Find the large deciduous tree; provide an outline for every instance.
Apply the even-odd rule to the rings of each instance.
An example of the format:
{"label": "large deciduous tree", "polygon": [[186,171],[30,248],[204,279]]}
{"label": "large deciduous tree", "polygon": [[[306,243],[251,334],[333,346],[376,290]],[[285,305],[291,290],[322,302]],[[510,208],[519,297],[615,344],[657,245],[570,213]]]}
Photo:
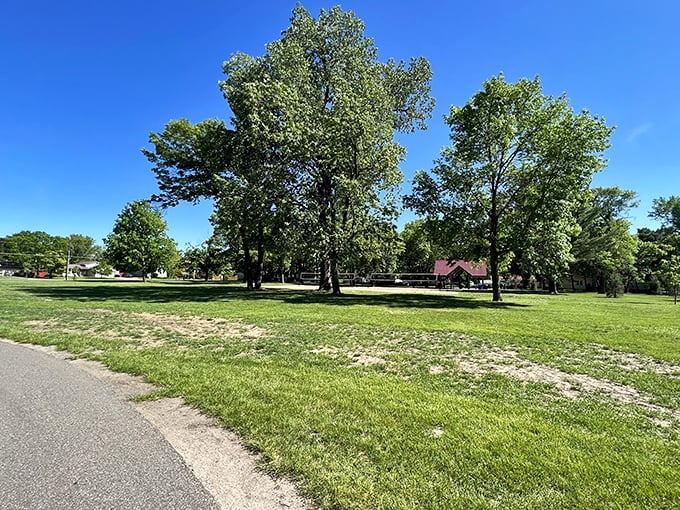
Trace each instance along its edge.
{"label": "large deciduous tree", "polygon": [[[254,94],[266,81],[264,77],[266,65],[263,59],[255,59],[238,53],[225,63],[224,69],[228,76],[220,85],[234,115],[231,120],[234,129],[230,129],[222,120],[210,119],[194,124],[185,119],[168,122],[162,133],[151,133],[150,140],[155,150],[141,150],[153,165],[161,192],[152,198],[165,207],[175,205],[182,201],[196,202],[204,198],[215,200],[215,224],[222,226],[228,236],[237,235],[243,251],[245,277],[248,289],[260,289],[264,254],[267,247],[267,234],[288,210],[287,196],[289,188],[287,180],[290,174],[282,163],[282,159],[273,130],[257,129],[257,116],[253,106]],[[273,98],[266,102],[268,114],[273,111]]]}
{"label": "large deciduous tree", "polygon": [[508,83],[501,74],[485,82],[482,88],[462,107],[452,106],[446,120],[450,130],[451,145],[444,148],[431,174],[420,171],[415,175],[413,193],[405,200],[408,206],[429,218],[436,227],[439,239],[450,243],[452,256],[458,258],[487,259],[491,275],[494,301],[502,301],[499,280],[501,266],[515,256],[530,259],[535,271],[554,276],[569,262],[570,240],[575,228],[573,214],[579,198],[588,188],[593,173],[604,167],[603,151],[608,148],[611,130],[604,120],[585,111],[575,114],[564,94],[557,98],[543,94],[539,78]]}
{"label": "large deciduous tree", "polygon": [[352,264],[385,230],[375,225],[392,224],[397,212],[395,195],[402,176],[398,166],[406,152],[394,139],[394,133],[424,128],[435,101],[429,96],[431,71],[425,58],[413,59],[409,63],[379,62],[374,42],[364,35],[364,24],[351,12],[343,12],[340,6],[321,12],[317,20],[298,4],[281,39],[268,45],[266,54],[258,58],[236,53],[224,65],[225,79],[219,85],[233,113],[231,130],[220,121],[205,121],[194,126],[187,121],[170,122],[162,134],[150,134],[155,151],[142,151],[154,165],[161,192],[156,198],[165,206],[206,197],[216,199],[216,223],[226,230],[238,230],[245,259],[245,272],[249,288],[259,288],[265,251],[269,248],[283,261],[281,228],[292,228],[290,219],[295,219],[295,228],[305,232],[300,241],[313,245],[323,276],[321,286],[331,285],[334,293],[340,293],[338,271],[340,263]]}
{"label": "large deciduous tree", "polygon": [[[318,247],[322,287],[330,284],[335,295],[340,293],[338,273],[340,263],[357,258],[357,251],[372,244],[366,240],[374,232],[385,233],[375,225],[391,223],[395,216],[395,194],[402,177],[399,166],[405,155],[405,149],[393,139],[396,131],[407,132],[424,127],[435,101],[429,96],[431,73],[428,62],[424,58],[412,59],[408,65],[394,61],[380,62],[374,42],[364,34],[364,24],[351,12],[337,7],[322,11],[316,20],[302,6],[294,8],[291,24],[280,40],[267,46],[267,60],[270,67],[269,81],[255,91],[260,97],[254,104],[265,109],[256,115],[265,130],[279,133],[290,165],[297,171],[299,196],[305,210],[309,240]],[[272,96],[276,97],[276,107],[272,115]]]}
{"label": "large deciduous tree", "polygon": [[141,272],[145,282],[148,274],[162,270],[171,271],[179,258],[175,243],[167,234],[167,225],[159,211],[153,209],[149,201],[145,200],[140,200],[126,204],[115,223],[112,232],[104,239],[105,259],[117,269],[128,272]]}

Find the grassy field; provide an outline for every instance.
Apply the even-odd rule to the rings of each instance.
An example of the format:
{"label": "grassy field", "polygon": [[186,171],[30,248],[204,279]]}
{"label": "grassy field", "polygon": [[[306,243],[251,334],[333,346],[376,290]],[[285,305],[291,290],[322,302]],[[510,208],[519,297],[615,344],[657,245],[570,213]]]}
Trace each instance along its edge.
{"label": "grassy field", "polygon": [[253,294],[228,284],[40,281],[0,278],[0,336],[18,341],[54,345],[80,356],[101,360],[113,369],[143,375],[163,388],[156,397],[181,395],[191,404],[218,418],[264,456],[264,468],[295,479],[323,508],[523,509],[527,508],[680,509],[680,309],[667,297],[630,295],[614,300],[590,294],[559,295],[506,294],[504,304],[491,303],[488,293],[383,293],[353,290],[338,298],[308,290],[271,289]]}

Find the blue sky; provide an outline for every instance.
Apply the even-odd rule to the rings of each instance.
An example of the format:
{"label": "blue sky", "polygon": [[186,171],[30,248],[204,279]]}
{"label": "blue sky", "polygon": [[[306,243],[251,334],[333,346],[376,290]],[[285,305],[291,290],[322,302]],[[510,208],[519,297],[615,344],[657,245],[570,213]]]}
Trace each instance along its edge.
{"label": "blue sky", "polygon": [[[54,235],[85,234],[100,242],[111,230],[116,217],[127,202],[148,197],[157,190],[154,175],[139,148],[148,146],[148,131],[161,131],[168,120],[185,117],[195,122],[211,117],[229,118],[229,110],[218,88],[222,62],[237,50],[257,55],[287,27],[294,1],[128,1],[54,1],[9,0],[3,3],[0,25],[0,237],[24,230],[42,230]],[[462,105],[492,76],[502,71],[508,81],[540,75],[545,94],[568,96],[575,110],[588,109],[617,127],[612,139],[608,168],[596,176],[593,184],[636,190],[641,205],[629,215],[634,227],[658,226],[647,217],[653,198],[680,194],[680,177],[677,150],[680,127],[680,34],[680,3],[675,1],[577,0],[568,2],[536,1],[364,1],[342,1],[342,8],[352,10],[366,23],[366,34],[374,38],[381,60],[426,56],[435,72],[432,87],[438,103],[428,130],[399,138],[409,151],[401,170],[405,173],[404,192],[415,169],[430,169],[442,146],[448,144],[448,132],[442,118],[451,104]],[[184,205],[165,212],[170,234],[182,249],[188,243],[197,244],[211,235],[209,202],[198,206]],[[302,4],[315,15],[335,2],[306,1]],[[400,223],[413,218],[406,212]]]}

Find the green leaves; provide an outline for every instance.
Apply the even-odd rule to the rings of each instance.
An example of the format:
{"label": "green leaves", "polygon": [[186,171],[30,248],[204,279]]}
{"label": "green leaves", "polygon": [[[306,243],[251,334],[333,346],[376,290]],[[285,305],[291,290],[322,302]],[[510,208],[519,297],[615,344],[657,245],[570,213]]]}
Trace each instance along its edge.
{"label": "green leaves", "polygon": [[604,166],[603,151],[608,147],[611,131],[601,119],[584,112],[574,114],[565,96],[554,98],[543,94],[538,76],[532,80],[522,79],[512,85],[500,75],[485,82],[482,89],[462,107],[452,106],[445,119],[451,130],[451,145],[443,150],[429,177],[421,173],[416,176],[413,193],[405,202],[417,212],[440,223],[438,230],[452,246],[451,258],[479,257],[489,259],[495,300],[500,300],[499,282],[499,262],[510,257],[525,254],[530,265],[553,273],[564,266],[569,257],[569,238],[574,208],[582,193],[588,188],[592,174]]}
{"label": "green leaves", "polygon": [[119,215],[114,225],[112,233],[104,239],[105,250],[104,254],[107,261],[117,269],[128,272],[142,272],[145,279],[147,274],[163,270],[170,271],[178,261],[178,254],[173,240],[167,236],[167,226],[160,213],[152,208],[150,202],[145,200],[139,200],[127,204]]}
{"label": "green leaves", "polygon": [[678,294],[680,293],[680,255],[675,255],[673,254],[661,261],[659,275],[666,286],[673,294],[674,298],[674,303],[677,303]]}
{"label": "green leaves", "polygon": [[78,262],[94,257],[99,247],[94,246],[94,239],[88,236],[77,234],[72,234],[67,237],[53,236],[44,232],[36,231],[22,231],[9,236],[5,240],[4,245],[0,246],[0,251],[4,252],[0,257],[6,260],[22,264],[24,270],[31,272],[47,271],[51,275],[64,272],[69,252],[71,257],[71,262]]}
{"label": "green leaves", "polygon": [[639,243],[638,239],[629,233],[630,222],[621,216],[629,209],[636,206],[635,192],[614,187],[607,188],[592,188],[584,197],[584,201],[577,210],[576,217],[580,228],[577,236],[573,236],[573,252],[575,259],[574,270],[590,276],[599,283],[599,289],[604,292],[607,281],[621,281],[633,274]]}
{"label": "green leaves", "polygon": [[649,215],[649,217],[659,220],[662,224],[662,228],[666,228],[680,234],[680,196],[671,196],[667,199],[662,197],[654,199],[653,204],[653,208]]}
{"label": "green leaves", "polygon": [[155,146],[153,151],[143,148],[142,152],[154,166],[152,169],[156,175],[161,194],[153,196],[153,200],[165,206],[174,206],[183,201],[196,202],[203,198],[211,198],[220,192],[220,180],[217,178],[229,172],[230,155],[232,150],[234,133],[226,127],[223,121],[216,119],[209,119],[193,125],[187,119],[171,120],[160,135],[151,131],[149,141]]}
{"label": "green leaves", "polygon": [[154,150],[142,150],[154,167],[161,193],[153,198],[166,206],[207,197],[216,199],[215,225],[233,238],[236,230],[247,260],[251,246],[256,244],[260,266],[264,248],[280,252],[272,239],[282,240],[273,230],[295,218],[295,228],[306,232],[305,240],[320,261],[351,264],[376,250],[372,249],[381,238],[395,236],[393,225],[397,212],[395,197],[403,177],[398,167],[405,156],[405,149],[394,140],[394,132],[424,129],[435,102],[430,96],[431,69],[425,58],[411,59],[409,63],[391,61],[380,63],[374,41],[364,34],[364,23],[352,13],[338,6],[321,12],[316,20],[300,4],[293,10],[290,27],[283,32],[281,39],[266,45],[266,53],[258,58],[238,52],[222,65],[226,78],[219,84],[233,114],[231,130],[220,120],[209,120],[193,125],[185,119],[168,123],[162,134],[150,133]]}
{"label": "green leaves", "polygon": [[398,167],[405,155],[405,149],[393,140],[395,130],[409,131],[424,127],[425,120],[429,118],[434,101],[429,95],[431,72],[426,59],[412,59],[409,66],[393,61],[380,63],[373,40],[364,35],[364,24],[351,12],[337,7],[321,11],[316,20],[300,5],[294,9],[290,25],[280,40],[267,46],[267,54],[262,58],[268,65],[265,82],[253,92],[256,96],[257,120],[268,119],[268,131],[275,133],[289,165],[295,169],[299,202],[307,213],[303,217],[318,249],[320,260],[330,260],[331,266],[367,258],[360,253],[368,254],[385,230],[375,226],[393,222],[395,212],[390,201],[403,177]]}

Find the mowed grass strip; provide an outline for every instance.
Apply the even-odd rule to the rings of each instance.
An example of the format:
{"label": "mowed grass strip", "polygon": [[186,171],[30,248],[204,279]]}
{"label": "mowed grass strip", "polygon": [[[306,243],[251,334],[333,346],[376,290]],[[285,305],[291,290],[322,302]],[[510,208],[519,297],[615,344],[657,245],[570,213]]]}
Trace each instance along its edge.
{"label": "mowed grass strip", "polygon": [[[680,343],[678,312],[667,297],[633,296],[614,301],[591,295],[509,295],[500,307],[488,302],[489,295],[413,294],[375,294],[359,291],[337,299],[311,291],[272,290],[253,294],[227,285],[153,284],[4,280],[0,280],[0,336],[58,346],[75,353],[103,360],[114,369],[142,374],[165,389],[165,394],[184,396],[191,404],[215,416],[263,454],[266,468],[294,477],[324,508],[673,508],[680,499],[680,460],[678,406]],[[564,395],[554,383],[522,379],[519,371],[501,372],[505,365],[523,370],[541,365],[566,376],[584,374],[623,386],[651,398],[652,406],[574,387],[575,396]],[[485,364],[498,368],[474,373],[460,367],[486,356]],[[205,334],[188,334],[183,321]],[[510,352],[515,355],[492,361],[487,358]]]}

